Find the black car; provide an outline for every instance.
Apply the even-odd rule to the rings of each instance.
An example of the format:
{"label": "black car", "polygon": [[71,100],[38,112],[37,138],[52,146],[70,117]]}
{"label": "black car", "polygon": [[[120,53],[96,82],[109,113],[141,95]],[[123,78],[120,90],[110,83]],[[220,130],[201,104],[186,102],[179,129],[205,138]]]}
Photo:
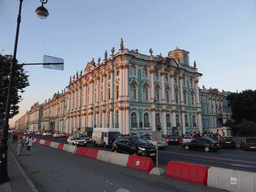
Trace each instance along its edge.
{"label": "black car", "polygon": [[224,148],[231,148],[236,149],[236,143],[233,137],[231,136],[222,136],[219,140],[219,142],[223,149]]}
{"label": "black car", "polygon": [[178,145],[179,143],[179,137],[175,135],[170,135],[172,136],[168,136],[166,140],[166,141],[168,144],[169,145],[174,144]]}
{"label": "black car", "polygon": [[205,152],[209,152],[211,150],[216,152],[217,150],[221,149],[221,147],[220,143],[216,141],[209,137],[199,137],[201,138],[197,138],[190,142],[184,144],[183,146],[186,150],[193,149],[200,150],[204,150]]}
{"label": "black car", "polygon": [[246,138],[244,139],[243,139],[240,145],[240,148],[244,150],[256,150],[256,138]]}
{"label": "black car", "polygon": [[130,155],[141,156],[151,157],[155,157],[156,155],[156,149],[154,145],[149,143],[143,139],[137,136],[132,136],[130,137],[119,137],[114,141],[112,149],[112,152],[117,152],[126,153]]}

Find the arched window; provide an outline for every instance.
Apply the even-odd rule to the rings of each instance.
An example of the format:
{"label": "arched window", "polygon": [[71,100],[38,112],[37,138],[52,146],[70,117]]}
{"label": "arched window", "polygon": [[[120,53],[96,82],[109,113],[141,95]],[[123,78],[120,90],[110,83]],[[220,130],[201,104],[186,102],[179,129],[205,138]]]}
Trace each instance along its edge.
{"label": "arched window", "polygon": [[102,120],[103,116],[101,112],[99,115],[99,127],[102,127]]}
{"label": "arched window", "polygon": [[159,95],[160,97],[159,93],[159,89],[157,88],[156,87],[154,92],[155,94],[155,100],[158,102],[160,102],[160,99]]}
{"label": "arched window", "polygon": [[188,116],[189,115],[185,114],[185,127],[189,127],[188,118]]}
{"label": "arched window", "polygon": [[149,114],[147,113],[145,113],[143,119],[144,117],[144,127],[150,127],[149,118]]}
{"label": "arched window", "polygon": [[164,78],[165,82],[168,82],[168,75],[166,74],[165,73]]}
{"label": "arched window", "polygon": [[166,125],[167,127],[171,127],[171,119],[169,114],[166,114]]}
{"label": "arched window", "polygon": [[136,86],[137,85],[134,84],[130,85],[130,93],[131,99],[135,100],[136,98]]}
{"label": "arched window", "polygon": [[119,112],[117,109],[115,112],[115,128],[119,128]]}
{"label": "arched window", "polygon": [[177,127],[181,127],[180,126],[179,114],[177,114],[175,115],[176,125]]}
{"label": "arched window", "polygon": [[194,79],[190,78],[190,87],[193,87],[193,80]]}
{"label": "arched window", "polygon": [[176,85],[178,81],[177,80],[177,75],[176,76],[175,74],[174,79]]}
{"label": "arched window", "polygon": [[119,97],[119,86],[117,84],[116,89],[116,99],[120,98]]}
{"label": "arched window", "polygon": [[136,75],[136,67],[134,66],[130,66],[130,75]]}
{"label": "arched window", "polygon": [[196,122],[196,116],[194,115],[193,114],[192,119],[193,127],[197,127]]}
{"label": "arched window", "polygon": [[183,85],[186,85],[186,77],[184,75],[183,80]]}
{"label": "arched window", "polygon": [[116,74],[116,76],[119,76],[120,71],[118,70],[120,69],[117,69]]}
{"label": "arched window", "polygon": [[148,77],[148,70],[144,68],[142,71],[142,77]]}
{"label": "arched window", "polygon": [[170,102],[169,97],[169,90],[166,89],[165,92],[166,102],[169,103]]}
{"label": "arched window", "polygon": [[101,102],[103,102],[103,92],[102,90],[100,94],[101,94],[100,98],[101,96]]}
{"label": "arched window", "polygon": [[107,90],[107,100],[109,101],[111,97],[110,88]]}
{"label": "arched window", "polygon": [[110,127],[110,112],[108,110],[107,115],[107,127]]}
{"label": "arched window", "polygon": [[137,119],[137,115],[136,112],[132,112],[131,115],[131,127],[134,127],[132,128],[137,127],[138,127]]}
{"label": "arched window", "polygon": [[183,97],[185,106],[187,103],[187,93],[185,92],[183,92]]}
{"label": "arched window", "polygon": [[175,99],[176,103],[179,103],[179,94],[177,89],[175,92]]}
{"label": "arched window", "polygon": [[158,80],[158,71],[157,71],[155,72],[154,73],[154,80]]}
{"label": "arched window", "polygon": [[195,100],[194,95],[195,94],[191,93],[191,98],[192,102],[191,102],[193,106],[195,104]]}
{"label": "arched window", "polygon": [[148,100],[148,87],[144,86],[143,89],[143,100],[146,101]]}

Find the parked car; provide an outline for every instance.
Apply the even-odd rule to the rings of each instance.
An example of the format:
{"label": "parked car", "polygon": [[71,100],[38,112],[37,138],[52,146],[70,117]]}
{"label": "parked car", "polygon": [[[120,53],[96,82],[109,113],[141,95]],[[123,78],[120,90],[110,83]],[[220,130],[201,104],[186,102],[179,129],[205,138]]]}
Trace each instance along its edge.
{"label": "parked car", "polygon": [[44,131],[42,134],[42,136],[48,136],[53,134],[53,132],[51,131]]}
{"label": "parked car", "polygon": [[87,144],[87,143],[85,139],[85,138],[82,137],[78,138],[74,138],[73,136],[69,136],[67,140],[67,143],[70,144],[84,146],[88,145]]}
{"label": "parked car", "polygon": [[43,133],[40,131],[36,131],[35,134],[37,135],[41,135]]}
{"label": "parked car", "polygon": [[168,143],[168,145],[174,144],[178,145],[179,143],[179,137],[175,135],[170,135],[172,136],[168,136],[166,140],[166,143]]}
{"label": "parked car", "polygon": [[51,136],[56,137],[61,137],[61,133],[60,132],[56,132]]}
{"label": "parked car", "polygon": [[[156,145],[156,141],[153,141],[151,136],[145,135],[139,137],[154,145],[155,147]],[[161,149],[162,149],[168,146],[168,145],[165,140],[165,139],[158,141],[158,148]]]}
{"label": "parked car", "polygon": [[87,143],[91,143],[92,140],[89,136],[85,135],[81,135],[80,138],[84,139]]}
{"label": "parked car", "polygon": [[184,147],[184,144],[190,142],[194,140],[194,137],[192,136],[184,136],[182,140],[182,144]]}
{"label": "parked car", "polygon": [[256,138],[246,138],[244,139],[243,139],[240,145],[240,148],[244,150],[256,150]]}
{"label": "parked car", "polygon": [[183,147],[187,150],[193,149],[198,150],[204,150],[206,152],[212,151],[217,152],[217,150],[221,149],[221,146],[219,142],[212,139],[213,138],[207,137],[200,137],[202,138],[197,138],[190,142],[184,144]]}
{"label": "parked car", "polygon": [[156,149],[154,145],[141,138],[137,136],[125,137],[120,136],[113,142],[112,152],[117,152],[126,153],[132,155],[138,156],[155,157],[156,155]]}
{"label": "parked car", "polygon": [[224,148],[231,148],[236,149],[236,143],[233,137],[231,136],[222,136],[219,140],[219,142],[223,149]]}
{"label": "parked car", "polygon": [[66,133],[61,133],[61,137],[67,137],[69,135]]}

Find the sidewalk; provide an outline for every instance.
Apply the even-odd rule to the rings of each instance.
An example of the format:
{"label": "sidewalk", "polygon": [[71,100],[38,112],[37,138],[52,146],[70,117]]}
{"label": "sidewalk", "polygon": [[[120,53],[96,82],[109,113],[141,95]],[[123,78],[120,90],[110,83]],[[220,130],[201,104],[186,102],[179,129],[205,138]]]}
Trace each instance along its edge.
{"label": "sidewalk", "polygon": [[[12,145],[10,141],[8,142],[9,148],[7,157],[8,163],[8,173],[10,181],[2,184],[0,184],[0,192],[25,192],[23,191],[30,192],[38,192],[38,191],[34,185],[25,173],[14,155],[14,153],[17,147],[17,144],[13,145]],[[25,147],[22,154],[25,155],[26,153]]]}

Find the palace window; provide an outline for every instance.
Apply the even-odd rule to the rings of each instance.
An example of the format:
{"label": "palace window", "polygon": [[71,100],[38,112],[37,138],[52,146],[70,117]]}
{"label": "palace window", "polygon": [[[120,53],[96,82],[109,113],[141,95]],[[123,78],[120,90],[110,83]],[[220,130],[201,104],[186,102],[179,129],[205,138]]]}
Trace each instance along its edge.
{"label": "palace window", "polygon": [[155,116],[156,127],[161,126],[160,121],[160,114],[158,112]]}
{"label": "palace window", "polygon": [[169,97],[169,90],[166,89],[165,92],[166,102],[169,103],[170,102]]}
{"label": "palace window", "polygon": [[166,114],[166,125],[167,127],[171,127],[171,121],[170,114]]}
{"label": "palace window", "polygon": [[131,85],[130,86],[130,93],[131,99],[136,99],[136,86],[137,85],[133,84]]}
{"label": "palace window", "polygon": [[158,77],[158,71],[155,71],[154,74],[154,80],[158,80],[159,75]]}
{"label": "palace window", "polygon": [[187,103],[187,93],[185,92],[183,92],[183,97],[185,106]]}
{"label": "palace window", "polygon": [[143,77],[147,78],[148,76],[148,70],[144,68],[142,71],[142,77]]}
{"label": "palace window", "polygon": [[144,115],[144,127],[150,127],[149,119],[149,115],[150,114],[146,113]]}
{"label": "palace window", "polygon": [[115,112],[115,128],[119,128],[119,112],[117,109]]}
{"label": "palace window", "polygon": [[179,114],[177,114],[175,115],[176,125],[177,127],[181,127],[180,126]]}
{"label": "palace window", "polygon": [[189,127],[188,119],[188,115],[186,113],[185,118],[185,127]]}
{"label": "palace window", "polygon": [[192,119],[193,127],[194,127],[198,126],[196,124],[196,116],[194,115],[193,114]]}
{"label": "palace window", "polygon": [[130,75],[136,75],[136,67],[134,66],[130,66]]}
{"label": "palace window", "polygon": [[155,94],[155,98],[156,102],[160,102],[160,100],[159,89],[157,88],[156,87],[154,92]]}
{"label": "palace window", "polygon": [[192,103],[191,101],[192,105],[195,105],[195,98],[193,93],[192,92],[191,97]]}
{"label": "palace window", "polygon": [[179,103],[179,94],[177,89],[175,92],[175,99],[176,103]]}
{"label": "palace window", "polygon": [[138,127],[137,118],[136,112],[132,112],[131,115],[131,127]]}
{"label": "palace window", "polygon": [[107,90],[107,100],[109,101],[111,97],[110,88]]}
{"label": "palace window", "polygon": [[168,75],[166,74],[165,73],[164,78],[165,82],[168,82]]}
{"label": "palace window", "polygon": [[143,89],[143,100],[146,101],[148,100],[148,87],[144,86]]}
{"label": "palace window", "polygon": [[110,112],[108,110],[107,115],[107,127],[110,127]]}

